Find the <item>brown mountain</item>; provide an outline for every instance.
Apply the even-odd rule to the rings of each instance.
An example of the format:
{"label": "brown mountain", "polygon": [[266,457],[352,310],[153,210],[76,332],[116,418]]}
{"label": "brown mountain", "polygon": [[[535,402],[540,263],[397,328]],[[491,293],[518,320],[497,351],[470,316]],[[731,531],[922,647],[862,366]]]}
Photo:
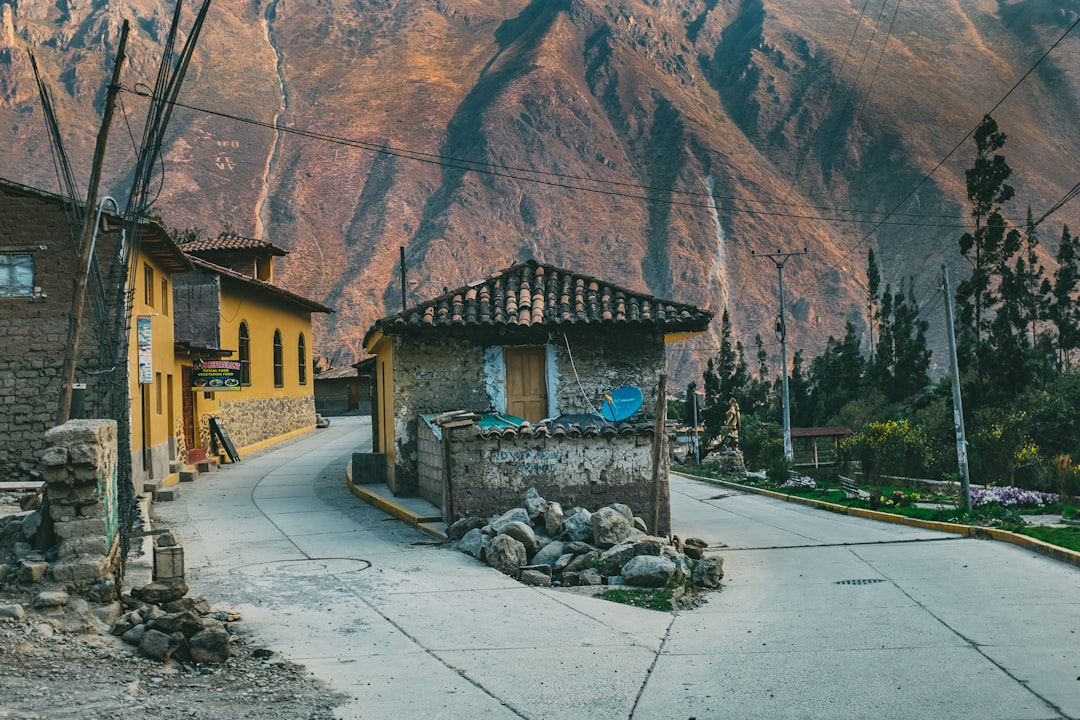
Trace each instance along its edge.
{"label": "brown mountain", "polygon": [[[750,347],[757,332],[776,356],[777,270],[761,253],[808,250],[785,265],[791,347],[815,353],[850,320],[863,328],[866,250],[873,247],[887,282],[913,275],[939,344],[942,321],[935,294],[943,261],[964,273],[956,242],[967,216],[963,172],[974,156],[966,135],[990,109],[1004,132],[1017,196],[1006,212],[1020,222],[1029,204],[1037,217],[1075,184],[1080,145],[1080,30],[1072,31],[996,109],[995,105],[1079,17],[1077,0],[615,0],[352,0],[217,2],[212,6],[181,96],[172,123],[155,210],[169,225],[258,236],[291,250],[280,272],[283,285],[337,308],[316,338],[323,353],[339,362],[361,356],[360,339],[375,318],[400,308],[399,247],[406,247],[410,300],[423,299],[528,257],[601,277],[640,291],[731,313],[736,337]],[[77,177],[85,178],[121,20],[130,17],[134,30],[122,84],[132,90],[151,85],[172,10],[143,0],[46,3],[42,0],[0,0],[0,132],[5,153],[0,176],[52,190],[57,187],[26,48],[32,48],[53,91]],[[125,91],[122,119],[113,126],[106,183],[121,198],[146,102]],[[714,336],[672,347],[671,362],[679,383],[688,380],[718,344]],[[1052,257],[1063,221],[1080,226],[1080,207],[1067,206],[1041,228],[1043,247]]]}

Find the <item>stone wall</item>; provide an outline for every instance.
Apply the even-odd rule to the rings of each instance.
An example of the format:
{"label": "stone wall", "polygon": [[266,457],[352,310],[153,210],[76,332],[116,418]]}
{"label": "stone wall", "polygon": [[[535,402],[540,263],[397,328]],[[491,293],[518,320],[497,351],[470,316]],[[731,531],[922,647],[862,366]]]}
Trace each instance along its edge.
{"label": "stone wall", "polygon": [[638,386],[645,395],[644,415],[652,416],[659,376],[665,369],[665,348],[662,336],[656,333],[592,328],[568,331],[566,335],[544,335],[539,342],[512,341],[499,335],[480,339],[394,337],[394,421],[397,458],[392,489],[397,495],[414,495],[419,493],[419,475],[417,445],[418,415],[457,410],[481,412],[505,411],[505,369],[502,365],[502,348],[520,345],[548,347],[548,388],[551,415],[599,412],[603,394],[626,385]]}
{"label": "stone wall", "polygon": [[46,448],[40,460],[47,484],[48,510],[58,542],[56,561],[50,564],[49,571],[54,580],[99,602],[115,600],[120,564],[117,497],[117,424],[111,420],[74,420],[49,430],[45,435]]}
{"label": "stone wall", "polygon": [[[652,435],[636,435],[609,437],[517,438],[483,438],[476,427],[441,429],[451,448],[450,487],[450,509],[444,508],[444,518],[449,522],[462,517],[494,515],[517,506],[525,490],[533,486],[546,500],[559,502],[566,511],[576,506],[595,508],[614,502],[624,503],[638,510],[651,524],[652,512]],[[666,464],[661,470],[660,526],[658,534],[666,534],[670,528],[670,508]]]}
{"label": "stone wall", "polygon": [[[67,214],[62,206],[33,193],[0,188],[0,253],[29,254],[33,256],[35,285],[42,289],[39,297],[0,297],[0,481],[15,480],[35,472],[44,446],[45,431],[54,424],[61,387],[60,373],[67,342],[67,328],[73,278],[77,261]],[[96,402],[99,381],[106,376],[99,373],[98,333],[93,320],[94,310],[88,298],[75,381],[86,384],[86,413],[90,418],[101,413]],[[117,241],[114,233],[100,233],[96,245],[103,273],[108,274],[107,257]]]}
{"label": "stone wall", "polygon": [[[220,418],[224,427],[238,449],[315,425],[315,408],[313,394],[296,397],[276,397],[234,401],[222,400],[219,410],[215,415]],[[207,421],[205,417],[200,419],[200,427]]]}

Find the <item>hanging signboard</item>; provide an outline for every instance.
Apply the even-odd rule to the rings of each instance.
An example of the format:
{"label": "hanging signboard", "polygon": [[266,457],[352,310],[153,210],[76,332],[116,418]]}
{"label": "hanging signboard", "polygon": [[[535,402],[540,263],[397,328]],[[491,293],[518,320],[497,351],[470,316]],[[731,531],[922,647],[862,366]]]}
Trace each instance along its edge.
{"label": "hanging signboard", "polygon": [[137,319],[137,334],[139,377],[139,384],[151,384],[153,381],[152,348],[151,316],[139,315]]}
{"label": "hanging signboard", "polygon": [[241,375],[241,365],[240,361],[220,360],[203,361],[194,365],[192,374],[194,390],[205,391],[239,391],[241,387],[240,379]]}

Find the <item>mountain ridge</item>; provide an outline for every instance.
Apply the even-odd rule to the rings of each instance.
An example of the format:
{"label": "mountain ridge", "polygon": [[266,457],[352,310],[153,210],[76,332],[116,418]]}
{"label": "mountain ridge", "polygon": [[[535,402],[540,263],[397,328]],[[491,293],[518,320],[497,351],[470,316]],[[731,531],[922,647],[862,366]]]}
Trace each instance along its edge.
{"label": "mountain ridge", "polygon": [[[1076,19],[1080,3],[1049,0],[849,3],[838,0],[667,1],[525,0],[408,2],[325,0],[309,5],[262,1],[211,8],[180,102],[211,112],[176,108],[163,158],[164,178],[154,210],[172,226],[258,235],[290,250],[278,273],[283,285],[338,309],[318,328],[317,347],[337,364],[362,357],[361,338],[376,318],[401,309],[399,247],[406,247],[409,301],[419,301],[527,258],[566,267],[639,291],[713,310],[730,309],[735,335],[748,346],[762,333],[775,363],[776,270],[761,253],[810,250],[785,266],[791,346],[815,353],[850,320],[865,333],[865,256],[871,247],[892,286],[915,276],[920,300],[930,303],[942,263],[964,272],[956,244],[967,216],[963,172],[973,154],[961,139]],[[61,12],[45,2],[0,0],[0,130],[18,169],[13,180],[52,190],[51,165],[24,48],[31,45],[52,86],[78,176],[83,178],[120,21],[131,16],[136,32],[124,87],[150,83],[170,12],[141,0],[84,3]],[[1066,60],[1080,52],[1080,38],[1069,35],[994,114],[1004,133],[1018,201],[1005,210],[1020,223],[1029,202],[1039,214],[1073,185],[1080,140],[1069,129],[1080,112],[1080,69]],[[716,326],[709,337],[672,346],[668,359],[679,382],[695,377],[718,342]],[[116,141],[110,152],[105,182],[120,195],[133,150]],[[1062,222],[1079,223],[1080,211],[1067,207],[1041,230],[1044,251],[1052,257]],[[140,97],[123,92],[125,121],[139,125]],[[937,349],[943,340],[938,321],[931,335]]]}

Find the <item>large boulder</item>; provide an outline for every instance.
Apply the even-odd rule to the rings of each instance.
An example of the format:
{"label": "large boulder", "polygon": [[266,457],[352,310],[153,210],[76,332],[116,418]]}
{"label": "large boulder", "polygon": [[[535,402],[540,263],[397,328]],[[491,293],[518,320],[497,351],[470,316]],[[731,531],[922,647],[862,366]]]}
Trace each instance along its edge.
{"label": "large boulder", "polygon": [[181,599],[188,591],[188,586],[182,578],[172,578],[164,580],[155,581],[134,590],[131,594],[137,599],[150,604],[161,604]]}
{"label": "large boulder", "polygon": [[153,629],[145,631],[138,648],[146,657],[163,662],[171,658],[179,647],[180,643],[176,637]]}
{"label": "large boulder", "polygon": [[448,526],[446,533],[447,539],[451,541],[457,540],[463,537],[471,530],[482,528],[487,524],[484,519],[473,517],[465,517],[455,521]]}
{"label": "large boulder", "polygon": [[533,530],[528,524],[518,521],[512,521],[502,525],[499,534],[507,535],[521,542],[524,547],[528,556],[532,556],[538,550],[538,544],[536,536]]}
{"label": "large boulder", "polygon": [[592,533],[591,514],[587,509],[580,507],[575,507],[566,514],[563,520],[562,529],[569,539],[573,541],[583,541],[587,542],[592,540]]}
{"label": "large boulder", "polygon": [[502,532],[503,528],[508,524],[514,522],[521,522],[525,524],[531,524],[530,518],[524,508],[513,508],[490,522],[490,526],[496,535]]}
{"label": "large boulder", "polygon": [[544,516],[545,527],[549,536],[556,537],[562,532],[562,525],[564,518],[564,514],[560,503],[556,502],[549,502]]}
{"label": "large boulder", "polygon": [[531,487],[526,492],[524,496],[524,508],[530,519],[535,522],[545,510],[547,507],[547,501],[540,495],[536,489]]}
{"label": "large boulder", "polygon": [[632,528],[632,514],[628,517],[612,507],[602,507],[590,517],[594,544],[601,548],[608,548],[621,542],[628,537]]}
{"label": "large boulder", "polygon": [[553,566],[564,553],[565,542],[554,540],[542,546],[533,557],[531,562],[535,565],[544,565]]}
{"label": "large boulder", "polygon": [[189,641],[189,651],[191,659],[196,662],[222,664],[229,660],[231,637],[228,631],[221,626],[213,625],[205,628],[191,637]]}
{"label": "large boulder", "polygon": [[608,507],[615,510],[624,516],[631,524],[633,523],[634,515],[630,507],[622,503],[612,503],[607,506]]}
{"label": "large boulder", "polygon": [[676,564],[669,559],[650,555],[639,555],[628,561],[622,570],[621,575],[627,585],[642,587],[663,587],[676,572]]}
{"label": "large boulder", "polygon": [[482,555],[484,550],[490,539],[477,528],[473,528],[466,533],[457,543],[458,550],[479,559]]}
{"label": "large boulder", "polygon": [[565,566],[565,572],[580,572],[588,568],[593,568],[600,555],[599,550],[592,550],[583,554],[574,557],[572,561]]}
{"label": "large boulder", "polygon": [[527,563],[527,555],[524,544],[508,535],[502,534],[493,538],[488,545],[485,552],[487,564],[492,567],[512,577],[516,577],[519,569]]}
{"label": "large boulder", "polygon": [[719,587],[724,574],[722,557],[713,555],[705,558],[695,565],[692,572],[692,580],[694,585],[699,587],[712,588]]}
{"label": "large boulder", "polygon": [[601,570],[605,575],[617,575],[621,572],[622,568],[630,559],[639,555],[649,555],[660,556],[662,541],[655,537],[644,537],[635,539],[628,539],[604,551],[600,556]]}

